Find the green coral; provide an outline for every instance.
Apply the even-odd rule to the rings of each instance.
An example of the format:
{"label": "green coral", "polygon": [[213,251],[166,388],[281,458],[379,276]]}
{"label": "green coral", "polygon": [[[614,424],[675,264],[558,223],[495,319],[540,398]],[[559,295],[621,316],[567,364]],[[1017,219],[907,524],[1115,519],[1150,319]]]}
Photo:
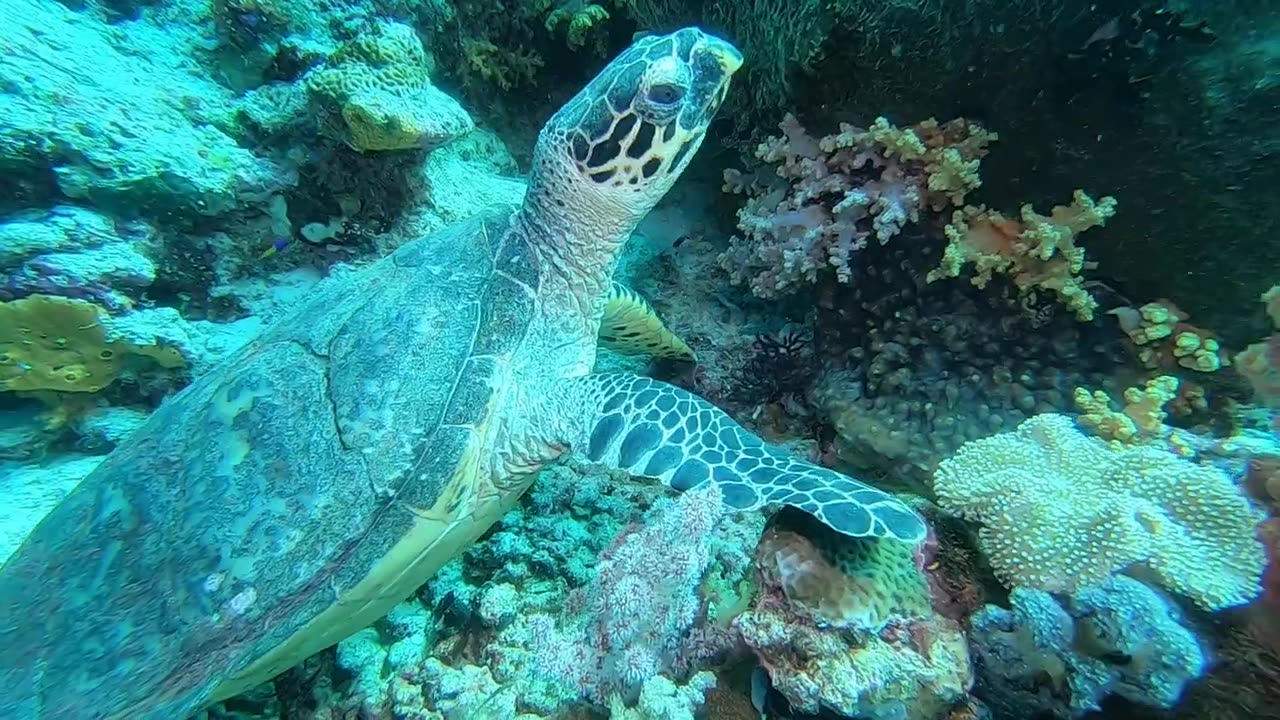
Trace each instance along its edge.
{"label": "green coral", "polygon": [[106,316],[99,307],[88,302],[47,295],[33,295],[22,299],[0,303],[0,391],[31,391],[98,392],[118,379],[128,355],[147,356],[166,368],[175,368],[184,365],[184,358],[176,349],[152,345],[146,346],[107,339],[102,323]]}
{"label": "green coral", "polygon": [[347,142],[359,151],[398,150],[412,148],[434,148],[469,132],[474,126],[472,120],[456,101],[435,87],[430,80],[433,62],[414,30],[406,24],[384,22],[344,45],[327,60],[326,64],[306,77],[306,88],[324,104],[336,109],[344,122]]}
{"label": "green coral", "polygon": [[[579,48],[585,43],[587,34],[593,26],[611,17],[608,11],[599,5],[581,0],[571,0],[552,9],[545,19],[545,26],[548,31],[553,31],[562,24],[567,25],[566,38],[568,46],[575,49]],[[549,0],[539,3],[545,8],[550,6]]]}

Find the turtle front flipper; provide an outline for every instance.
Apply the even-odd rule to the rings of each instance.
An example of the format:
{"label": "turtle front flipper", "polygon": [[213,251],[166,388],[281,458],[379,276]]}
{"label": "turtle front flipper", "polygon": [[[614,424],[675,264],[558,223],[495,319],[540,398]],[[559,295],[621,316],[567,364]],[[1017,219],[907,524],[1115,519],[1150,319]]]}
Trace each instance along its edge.
{"label": "turtle front flipper", "polygon": [[673,385],[645,377],[623,374],[597,374],[566,380],[553,415],[568,425],[565,439],[576,456],[640,476],[656,478],[676,490],[685,491],[712,479],[720,485],[725,503],[741,511],[775,503],[795,507],[810,514],[833,529],[848,536],[887,538],[913,543],[923,540],[927,530],[924,520],[894,496],[845,475],[797,459],[769,445],[707,401]]}
{"label": "turtle front flipper", "polygon": [[621,354],[632,355],[646,354],[659,357],[696,362],[696,354],[682,339],[669,330],[652,306],[641,295],[613,281],[606,302],[598,338],[600,345]]}

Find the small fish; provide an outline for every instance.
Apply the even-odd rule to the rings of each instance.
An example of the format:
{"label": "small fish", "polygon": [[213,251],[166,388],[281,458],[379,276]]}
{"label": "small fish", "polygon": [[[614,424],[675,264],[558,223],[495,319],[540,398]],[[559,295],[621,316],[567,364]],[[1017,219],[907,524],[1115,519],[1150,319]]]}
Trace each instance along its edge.
{"label": "small fish", "polygon": [[1096,42],[1103,42],[1115,39],[1120,35],[1120,17],[1118,16],[1111,19],[1096,29],[1090,37],[1083,43],[1082,49],[1088,47]]}
{"label": "small fish", "polygon": [[757,664],[752,673],[751,680],[751,702],[754,708],[760,715],[760,720],[765,720],[766,716],[766,709],[767,697],[770,687],[770,680],[766,670]]}
{"label": "small fish", "polygon": [[259,259],[268,259],[284,249],[289,244],[289,239],[285,237],[279,237],[274,240],[270,246],[259,255]]}

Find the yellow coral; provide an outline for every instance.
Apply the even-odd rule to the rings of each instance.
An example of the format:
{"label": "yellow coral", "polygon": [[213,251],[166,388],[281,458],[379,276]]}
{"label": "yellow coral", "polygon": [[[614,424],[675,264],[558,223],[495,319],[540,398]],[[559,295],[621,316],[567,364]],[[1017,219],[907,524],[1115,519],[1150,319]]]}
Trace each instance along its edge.
{"label": "yellow coral", "polygon": [[27,391],[97,392],[114,382],[122,370],[126,354],[149,356],[165,367],[177,367],[183,365],[183,357],[175,349],[153,346],[139,346],[124,342],[108,340],[103,329],[104,312],[92,303],[47,295],[34,295],[18,300],[0,303],[0,391]]}
{"label": "yellow coral", "polygon": [[884,156],[889,157],[897,156],[904,160],[917,160],[923,158],[927,152],[924,144],[920,137],[910,128],[898,128],[888,121],[885,117],[881,116],[876,119],[867,132],[872,142],[884,148]]}
{"label": "yellow coral", "polygon": [[1071,206],[1055,206],[1049,216],[1039,215],[1028,205],[1023,207],[1021,223],[985,208],[969,206],[955,213],[945,232],[949,242],[939,266],[927,275],[928,282],[959,275],[965,265],[974,264],[975,274],[971,281],[975,286],[985,287],[994,271],[1009,275],[1020,289],[1041,288],[1055,292],[1066,306],[1082,321],[1092,320],[1097,303],[1085,288],[1079,274],[1084,264],[1084,249],[1075,245],[1075,236],[1087,229],[1101,225],[1115,213],[1115,199],[1107,196],[1096,202],[1082,191],[1076,190]]}
{"label": "yellow coral", "polygon": [[305,80],[307,89],[327,104],[336,107],[345,125],[348,144],[360,151],[394,150],[435,146],[468,132],[473,126],[470,118],[455,101],[430,83],[431,61],[415,31],[407,25],[396,23],[379,23],[373,30],[345,44],[321,67],[308,74]]}
{"label": "yellow coral", "polygon": [[1142,388],[1132,387],[1124,392],[1124,409],[1119,411],[1112,409],[1110,396],[1102,390],[1089,391],[1085,388],[1076,388],[1074,394],[1075,404],[1082,414],[1079,418],[1081,425],[1092,430],[1101,438],[1118,443],[1128,443],[1144,438],[1148,439],[1164,433],[1163,421],[1168,415],[1162,408],[1177,397],[1180,382],[1176,377],[1164,375],[1148,380]]}
{"label": "yellow coral", "polygon": [[927,186],[930,191],[945,194],[954,205],[962,205],[967,193],[981,186],[981,180],[978,173],[980,160],[976,158],[966,162],[959,149],[952,147],[943,150],[934,161],[925,166],[928,177]]}
{"label": "yellow coral", "polygon": [[548,31],[554,31],[560,24],[567,24],[567,34],[566,40],[569,47],[575,49],[581,47],[585,42],[587,32],[599,22],[609,19],[610,15],[606,9],[598,5],[580,0],[572,1],[557,7],[548,14],[544,24]]}
{"label": "yellow coral", "polygon": [[1103,583],[1115,573],[1137,565],[1150,572],[1159,583],[1210,611],[1247,603],[1259,594],[1265,557],[1254,531],[1263,516],[1240,491],[1233,480],[1215,467],[1190,462],[1157,445],[1118,446],[1081,434],[1070,417],[1048,413],[1026,420],[1013,432],[966,443],[956,455],[942,462],[933,481],[942,508],[982,525],[978,540],[998,577],[1008,586],[1022,586],[1053,592],[1069,592]]}

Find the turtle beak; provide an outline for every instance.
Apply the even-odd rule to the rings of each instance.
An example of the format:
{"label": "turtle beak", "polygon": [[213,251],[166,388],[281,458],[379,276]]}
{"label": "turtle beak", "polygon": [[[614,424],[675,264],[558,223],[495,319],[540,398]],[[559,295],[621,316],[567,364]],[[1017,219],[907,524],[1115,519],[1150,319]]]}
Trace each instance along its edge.
{"label": "turtle beak", "polygon": [[744,60],[740,51],[730,43],[714,36],[708,36],[707,50],[719,60],[726,77],[731,76],[742,66]]}

